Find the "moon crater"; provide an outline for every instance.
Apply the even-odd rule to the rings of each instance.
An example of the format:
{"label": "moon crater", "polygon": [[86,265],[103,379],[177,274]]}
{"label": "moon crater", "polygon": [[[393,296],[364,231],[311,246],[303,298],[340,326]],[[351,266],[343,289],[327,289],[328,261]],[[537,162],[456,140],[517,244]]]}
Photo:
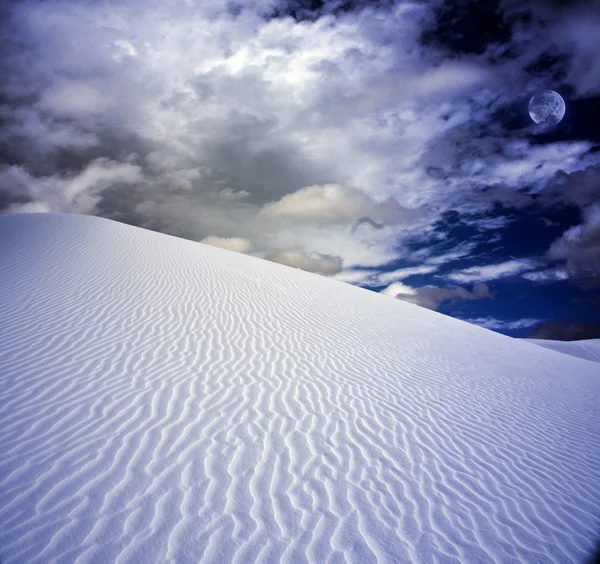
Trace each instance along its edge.
{"label": "moon crater", "polygon": [[552,90],[543,90],[532,97],[529,102],[529,114],[532,120],[537,124],[542,124],[553,125],[559,123],[564,116],[566,110],[566,106],[563,98],[556,92]]}

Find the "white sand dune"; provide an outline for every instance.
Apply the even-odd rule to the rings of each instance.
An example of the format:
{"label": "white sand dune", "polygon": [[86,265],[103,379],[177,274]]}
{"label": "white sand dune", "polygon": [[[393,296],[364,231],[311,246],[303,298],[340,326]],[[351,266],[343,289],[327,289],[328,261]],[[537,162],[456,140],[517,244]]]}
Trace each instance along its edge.
{"label": "white sand dune", "polygon": [[537,339],[522,339],[528,342],[553,350],[576,357],[596,362],[600,362],[600,339],[594,339],[575,341],[560,341]]}
{"label": "white sand dune", "polygon": [[583,561],[600,535],[600,376],[597,364],[512,339],[388,297],[258,259],[97,218],[62,215],[0,216],[0,561],[6,563],[99,562],[561,562]]}

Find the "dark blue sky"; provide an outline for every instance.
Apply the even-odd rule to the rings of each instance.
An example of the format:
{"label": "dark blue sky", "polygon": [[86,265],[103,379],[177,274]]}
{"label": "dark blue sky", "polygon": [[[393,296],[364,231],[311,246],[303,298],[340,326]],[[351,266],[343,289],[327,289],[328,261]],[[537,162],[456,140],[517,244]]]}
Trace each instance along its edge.
{"label": "dark blue sky", "polygon": [[[593,1],[538,0],[519,4],[510,0],[445,2],[256,0],[78,2],[16,0],[2,5],[0,26],[4,46],[0,54],[0,213],[65,212],[98,215],[297,267],[386,294],[511,335],[563,338],[600,336],[600,13]],[[566,113],[560,123],[534,123],[527,110],[530,98],[543,90],[555,90],[565,99]]]}
{"label": "dark blue sky", "polygon": [[[565,206],[536,213],[532,210],[512,210],[500,207],[491,213],[491,217],[509,217],[512,221],[503,228],[494,230],[494,239],[469,225],[458,213],[448,212],[436,227],[435,235],[428,239],[416,237],[409,245],[416,251],[437,246],[440,252],[450,252],[463,241],[472,241],[477,243],[469,255],[444,265],[434,274],[419,274],[406,277],[402,281],[413,288],[431,285],[439,287],[454,287],[445,281],[445,277],[453,272],[484,264],[498,263],[523,258],[539,257],[566,230],[578,224],[581,216],[576,208]],[[454,300],[441,303],[437,309],[444,314],[464,319],[480,319],[488,317],[509,322],[523,319],[543,321],[558,320],[576,320],[582,322],[596,322],[600,319],[594,303],[595,292],[584,291],[569,280],[542,282],[529,280],[519,275],[515,275],[486,282],[493,297],[481,300]],[[530,324],[522,327],[500,327],[496,329],[506,334],[519,337],[528,335],[535,326]],[[402,268],[417,267],[419,263],[403,260],[386,265],[391,272]],[[374,291],[384,290],[385,286],[367,286]],[[440,235],[445,238],[441,241],[437,239]]]}

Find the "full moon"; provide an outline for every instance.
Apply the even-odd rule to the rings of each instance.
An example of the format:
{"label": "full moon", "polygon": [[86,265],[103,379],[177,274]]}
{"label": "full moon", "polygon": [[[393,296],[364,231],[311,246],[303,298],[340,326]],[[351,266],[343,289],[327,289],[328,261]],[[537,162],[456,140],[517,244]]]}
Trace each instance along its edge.
{"label": "full moon", "polygon": [[565,103],[560,94],[552,90],[543,90],[532,97],[529,102],[529,114],[532,120],[537,124],[544,124],[553,125],[560,122],[564,116],[566,108]]}

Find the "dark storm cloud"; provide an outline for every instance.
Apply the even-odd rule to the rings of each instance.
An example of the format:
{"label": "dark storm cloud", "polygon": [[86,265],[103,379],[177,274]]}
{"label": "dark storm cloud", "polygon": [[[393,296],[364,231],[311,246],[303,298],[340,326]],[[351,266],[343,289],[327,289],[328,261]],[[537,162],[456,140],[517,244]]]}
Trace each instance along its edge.
{"label": "dark storm cloud", "polygon": [[[210,221],[200,226],[199,217],[216,192],[246,193],[254,204],[267,202],[286,192],[329,178],[330,173],[319,172],[319,164],[305,158],[290,137],[278,135],[279,122],[276,112],[268,112],[269,86],[259,72],[250,67],[234,75],[216,65],[201,74],[189,71],[190,60],[182,59],[180,41],[188,33],[180,15],[173,19],[173,45],[148,45],[157,40],[151,21],[157,7],[149,6],[149,22],[139,17],[124,26],[120,16],[130,16],[132,5],[112,6],[113,11],[89,6],[99,20],[94,23],[82,7],[57,2],[38,7],[16,3],[3,29],[7,46],[1,59],[3,75],[9,77],[2,86],[0,149],[4,167],[0,174],[1,206],[19,211],[80,211],[94,213],[177,234],[202,236],[215,227]],[[72,191],[73,177],[86,176],[101,163],[112,170],[112,183],[95,183],[86,194],[80,191],[74,198],[66,196]],[[174,69],[165,61],[152,73],[152,61],[161,51],[173,57]],[[207,24],[198,9],[193,14],[197,22]],[[193,111],[204,106],[213,106],[218,111]],[[182,73],[188,83],[169,79]],[[123,179],[114,174],[120,167],[126,174]],[[136,170],[136,183],[130,172]],[[219,224],[231,223],[226,217]]]}

